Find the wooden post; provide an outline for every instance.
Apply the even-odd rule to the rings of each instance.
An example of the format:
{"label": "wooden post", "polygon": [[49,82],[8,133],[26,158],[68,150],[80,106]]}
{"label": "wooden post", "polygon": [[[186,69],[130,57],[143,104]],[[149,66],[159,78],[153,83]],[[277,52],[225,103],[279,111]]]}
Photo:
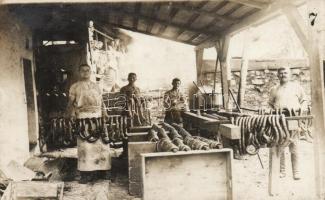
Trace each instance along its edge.
{"label": "wooden post", "polygon": [[274,196],[279,194],[279,190],[280,168],[280,154],[278,154],[278,149],[277,147],[273,147],[269,149],[269,181],[268,188],[269,194],[270,196]]}
{"label": "wooden post", "polygon": [[[324,88],[324,79],[323,75],[324,71],[323,66],[324,57],[325,57],[324,53],[325,19],[324,15],[325,9],[325,4],[323,0],[307,0],[307,14],[309,19],[308,26],[308,32],[309,48],[308,52],[310,67],[310,76],[312,77],[311,86],[312,113],[315,117],[313,120],[313,130],[312,128],[314,139],[315,167],[315,171],[316,191],[318,199],[325,199],[325,187],[324,189],[325,177],[324,169],[325,163],[325,113]],[[317,15],[314,21],[312,21],[316,13]]]}
{"label": "wooden post", "polygon": [[196,63],[197,75],[197,79],[196,83],[197,82],[202,79],[201,75],[202,77],[203,63],[203,57],[204,49],[196,49],[195,51],[196,59]]}
{"label": "wooden post", "polygon": [[[204,50],[203,48],[201,49],[195,49],[196,59],[197,78],[196,84],[197,82],[198,84],[198,81],[202,79],[203,62],[203,56]],[[200,95],[197,95],[197,102],[194,102],[198,104],[197,108],[195,104],[193,105],[195,109],[197,109],[199,115],[200,113],[200,106],[202,102],[201,101]]]}
{"label": "wooden post", "polygon": [[242,107],[243,106],[244,98],[246,87],[246,83],[248,67],[248,55],[249,43],[251,42],[250,37],[251,33],[252,33],[249,28],[245,33],[244,40],[245,40],[243,45],[242,56],[241,65],[240,78],[237,101],[240,107]]}
{"label": "wooden post", "polygon": [[230,36],[227,35],[227,36],[222,37],[218,42],[216,46],[217,52],[219,56],[220,54],[219,60],[220,58],[221,74],[222,91],[223,97],[223,102],[224,108],[228,110],[230,109],[229,102],[229,86],[228,82],[230,79],[230,73],[228,67],[227,59],[228,53],[229,44],[230,40]]}

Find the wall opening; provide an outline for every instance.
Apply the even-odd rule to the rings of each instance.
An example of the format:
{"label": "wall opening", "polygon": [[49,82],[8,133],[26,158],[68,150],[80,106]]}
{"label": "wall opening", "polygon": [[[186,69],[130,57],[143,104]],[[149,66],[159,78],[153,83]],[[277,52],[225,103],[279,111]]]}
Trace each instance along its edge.
{"label": "wall opening", "polygon": [[26,94],[25,102],[27,106],[28,129],[29,145],[29,149],[32,150],[37,144],[38,135],[37,131],[37,127],[36,108],[35,99],[34,97],[35,93],[33,85],[34,85],[33,75],[32,64],[31,60],[23,58],[22,61],[23,72],[24,76],[25,90],[25,96]]}

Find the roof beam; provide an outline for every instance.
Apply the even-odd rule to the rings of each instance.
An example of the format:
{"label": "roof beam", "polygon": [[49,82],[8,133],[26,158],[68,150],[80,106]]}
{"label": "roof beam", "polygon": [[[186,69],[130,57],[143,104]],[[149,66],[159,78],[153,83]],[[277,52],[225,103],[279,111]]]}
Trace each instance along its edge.
{"label": "roof beam", "polygon": [[136,28],[137,28],[139,19],[136,17],[136,16],[140,14],[141,7],[141,3],[139,2],[138,1],[135,5],[135,13],[136,15],[133,19],[133,27]]}
{"label": "roof beam", "polygon": [[[196,13],[194,13],[189,19],[186,23],[186,27],[187,26],[191,27],[191,25],[196,19],[200,17],[200,14]],[[207,2],[206,1],[202,1],[199,5],[194,8],[198,9],[202,8]],[[176,37],[177,38],[183,33],[186,31],[181,29],[177,34]]]}
{"label": "roof beam", "polygon": [[[177,42],[183,43],[189,45],[194,45],[193,43],[189,43],[185,41],[177,40],[177,39],[173,37],[169,37],[161,35],[154,34],[146,31],[142,31],[137,29],[135,29],[132,27],[130,27],[123,25],[115,23],[109,22],[109,25],[115,26],[115,27],[131,31],[140,33],[148,35],[162,38],[170,40]],[[95,20],[98,22],[106,24],[101,20]],[[107,22],[106,23],[107,25]]]}
{"label": "roof beam", "polygon": [[266,8],[268,5],[268,3],[264,3],[254,0],[228,0],[228,1],[240,4],[251,7],[255,8],[262,9]]}
{"label": "roof beam", "polygon": [[239,20],[230,17],[226,17],[222,15],[217,14],[216,12],[204,10],[199,9],[184,5],[173,4],[173,7],[178,8],[180,10],[182,10],[190,12],[196,14],[208,16],[225,22],[228,23],[233,23]]}
{"label": "roof beam", "polygon": [[[179,9],[174,7],[172,3],[168,4],[170,5],[170,10],[168,18],[168,22],[169,24],[171,23],[173,19],[176,15],[178,13]],[[158,32],[158,36],[159,35],[163,34],[166,29],[169,25],[164,25],[161,27],[160,28]]]}
{"label": "roof beam", "polygon": [[155,17],[151,17],[139,14],[138,15],[134,12],[127,11],[122,9],[117,9],[111,8],[113,9],[109,9],[107,12],[115,13],[119,15],[124,14],[122,15],[127,15],[133,17],[135,17],[139,19],[142,19],[149,22],[154,23],[158,23],[165,26],[172,26],[177,28],[186,30],[191,32],[198,33],[202,33],[210,36],[215,34],[213,32],[206,30],[201,29],[193,28],[177,23],[175,23],[164,20],[159,19]]}
{"label": "roof beam", "polygon": [[[151,12],[150,18],[151,17],[156,18],[159,12],[161,5],[160,3],[155,3]],[[154,25],[154,22],[150,22],[152,23],[149,23],[146,30],[147,32],[151,32]]]}
{"label": "roof beam", "polygon": [[[281,5],[279,2],[281,0],[275,0],[274,2],[270,4],[267,8],[260,10],[253,14],[246,17],[238,23],[235,24],[231,26],[220,34],[221,35],[229,35],[231,36],[245,29],[250,26],[256,26],[262,23],[264,23],[268,21],[281,14],[282,3]],[[219,36],[215,36],[210,38],[204,42],[198,45],[196,48],[209,48],[214,46],[215,45],[215,41],[218,40]],[[306,2],[304,1],[306,0],[291,0],[292,3],[296,6],[300,5]]]}
{"label": "roof beam", "polygon": [[308,39],[307,32],[307,26],[305,25],[303,17],[300,14],[296,6],[295,6],[291,4],[287,4],[282,7],[283,14],[287,17],[288,20],[300,41],[306,52],[308,53],[309,49],[310,49],[309,45],[310,43]]}

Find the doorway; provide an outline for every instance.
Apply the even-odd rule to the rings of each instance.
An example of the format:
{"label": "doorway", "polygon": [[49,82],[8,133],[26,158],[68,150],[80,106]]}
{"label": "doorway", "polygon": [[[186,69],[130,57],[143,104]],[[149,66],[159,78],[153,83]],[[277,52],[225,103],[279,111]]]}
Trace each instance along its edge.
{"label": "doorway", "polygon": [[38,125],[37,114],[35,98],[34,83],[33,71],[32,66],[32,61],[28,59],[23,58],[22,61],[23,73],[24,77],[25,93],[26,97],[25,98],[25,102],[27,106],[27,110],[28,128],[29,145],[29,149],[32,150],[37,144],[38,136],[38,132],[37,123]]}

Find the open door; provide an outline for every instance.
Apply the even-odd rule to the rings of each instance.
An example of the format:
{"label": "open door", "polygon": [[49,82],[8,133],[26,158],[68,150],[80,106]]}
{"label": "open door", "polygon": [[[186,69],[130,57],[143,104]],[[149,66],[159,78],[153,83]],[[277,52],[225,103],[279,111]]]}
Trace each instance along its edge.
{"label": "open door", "polygon": [[24,76],[25,90],[25,96],[26,94],[25,102],[27,106],[28,129],[29,144],[29,148],[30,150],[34,148],[36,146],[38,138],[38,132],[37,123],[38,125],[35,97],[34,84],[34,80],[31,60],[23,58],[22,61],[23,72]]}

